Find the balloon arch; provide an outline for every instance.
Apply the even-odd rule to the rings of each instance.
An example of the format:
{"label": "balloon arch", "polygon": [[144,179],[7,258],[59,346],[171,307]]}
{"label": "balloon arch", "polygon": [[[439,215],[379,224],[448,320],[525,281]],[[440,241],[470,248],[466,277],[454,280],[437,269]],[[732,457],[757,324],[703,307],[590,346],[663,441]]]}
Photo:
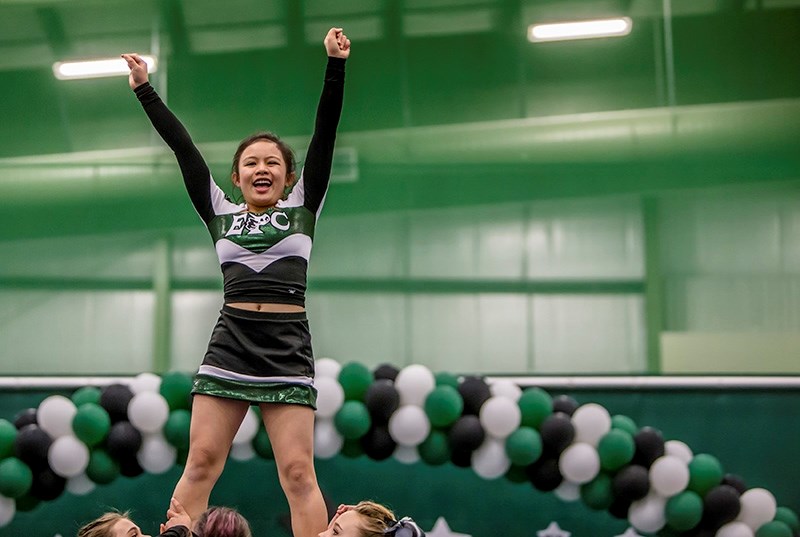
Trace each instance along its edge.
{"label": "balloon arch", "polygon": [[[665,441],[659,429],[638,426],[627,416],[610,414],[601,404],[580,404],[568,395],[553,397],[538,387],[523,389],[507,379],[487,384],[482,378],[431,372],[426,366],[412,365],[399,369],[386,363],[372,370],[356,361],[343,365],[327,357],[317,361],[318,410],[315,431],[315,456],[322,459],[363,454],[377,461],[392,457],[410,464],[421,460],[430,465],[452,464],[471,469],[482,478],[528,482],[541,491],[551,491],[564,501],[582,500],[592,510],[607,510],[615,517],[625,519],[639,532],[664,536],[791,537],[800,535],[798,516],[788,507],[778,507],[772,493],[762,488],[747,488],[739,476],[725,474],[719,461],[710,454],[695,454],[680,440]],[[89,493],[98,484],[109,484],[119,475],[160,474],[185,461],[189,440],[191,377],[182,373],[154,374],[142,373],[127,384],[79,388],[69,397],[51,394],[37,407],[20,411],[13,422],[0,419],[0,527],[7,525],[18,511],[29,510],[40,502],[53,500],[66,491],[78,495]],[[257,456],[273,458],[269,441],[254,406],[236,434],[230,456],[241,461]]]}

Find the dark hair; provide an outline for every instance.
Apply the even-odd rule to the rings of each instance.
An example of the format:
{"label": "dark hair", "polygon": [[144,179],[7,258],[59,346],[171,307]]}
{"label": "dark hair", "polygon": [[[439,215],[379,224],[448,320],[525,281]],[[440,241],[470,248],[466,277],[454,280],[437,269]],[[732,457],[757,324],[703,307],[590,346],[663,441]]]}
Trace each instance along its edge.
{"label": "dark hair", "polygon": [[248,522],[236,509],[225,507],[213,506],[204,511],[196,521],[194,531],[200,537],[252,537],[251,529]]}
{"label": "dark hair", "polygon": [[295,173],[296,163],[294,153],[290,146],[283,141],[275,134],[270,132],[262,131],[251,135],[241,141],[233,157],[232,166],[232,173],[238,173],[238,167],[241,156],[245,149],[254,143],[261,141],[267,141],[275,143],[282,155],[286,164],[287,170],[287,179],[290,174]]}

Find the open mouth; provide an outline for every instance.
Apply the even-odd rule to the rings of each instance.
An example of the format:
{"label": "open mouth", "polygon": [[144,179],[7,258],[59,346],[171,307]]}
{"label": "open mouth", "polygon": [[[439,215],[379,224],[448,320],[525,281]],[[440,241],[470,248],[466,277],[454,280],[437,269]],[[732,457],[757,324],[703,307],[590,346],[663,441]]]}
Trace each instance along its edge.
{"label": "open mouth", "polygon": [[268,179],[259,179],[253,182],[253,187],[257,190],[262,191],[266,190],[272,186],[272,180]]}

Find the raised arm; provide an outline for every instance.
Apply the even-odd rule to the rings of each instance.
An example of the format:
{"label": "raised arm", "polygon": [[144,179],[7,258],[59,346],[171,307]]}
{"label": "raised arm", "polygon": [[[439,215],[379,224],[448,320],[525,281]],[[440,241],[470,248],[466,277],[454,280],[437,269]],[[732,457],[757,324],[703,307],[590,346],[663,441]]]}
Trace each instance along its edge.
{"label": "raised arm", "polygon": [[208,166],[183,125],[169,109],[149,83],[146,63],[136,54],[122,54],[130,69],[129,84],[139,100],[153,126],[161,137],[174,152],[180,168],[187,191],[195,208],[203,220],[208,223],[214,215],[211,196],[213,191],[218,189],[211,178]]}
{"label": "raised arm", "polygon": [[316,215],[320,211],[329,182],[336,134],[342,108],[345,71],[345,62],[350,54],[350,41],[340,28],[331,28],[325,37],[324,43],[328,58],[323,88],[317,110],[314,132],[308,148],[301,178],[304,191],[304,205]]}

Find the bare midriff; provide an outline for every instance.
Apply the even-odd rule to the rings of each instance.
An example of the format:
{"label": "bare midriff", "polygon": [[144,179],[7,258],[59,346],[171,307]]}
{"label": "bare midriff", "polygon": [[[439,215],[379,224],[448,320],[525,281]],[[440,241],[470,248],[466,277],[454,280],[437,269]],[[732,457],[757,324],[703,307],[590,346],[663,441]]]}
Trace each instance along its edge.
{"label": "bare midriff", "polygon": [[228,303],[227,306],[245,310],[275,313],[296,313],[305,311],[303,306],[291,304],[269,303],[234,302],[236,303]]}

